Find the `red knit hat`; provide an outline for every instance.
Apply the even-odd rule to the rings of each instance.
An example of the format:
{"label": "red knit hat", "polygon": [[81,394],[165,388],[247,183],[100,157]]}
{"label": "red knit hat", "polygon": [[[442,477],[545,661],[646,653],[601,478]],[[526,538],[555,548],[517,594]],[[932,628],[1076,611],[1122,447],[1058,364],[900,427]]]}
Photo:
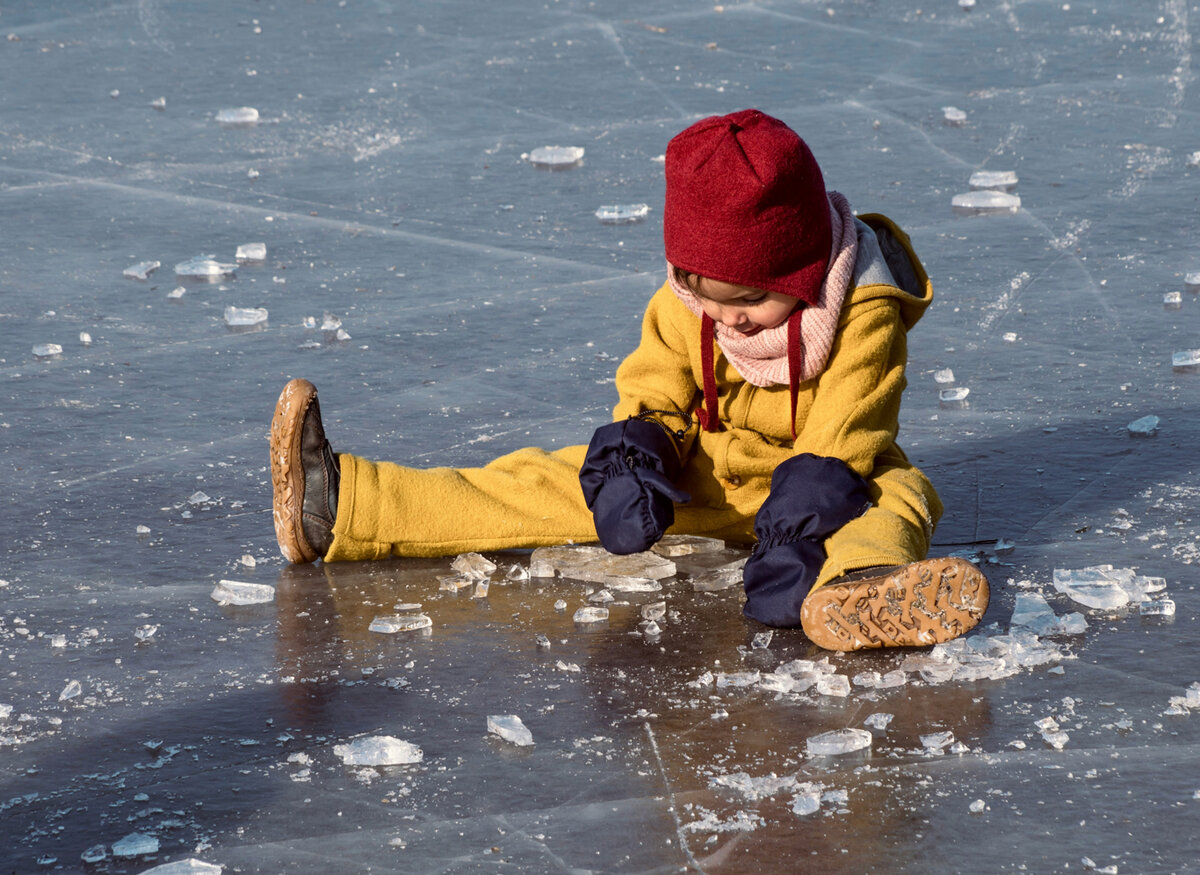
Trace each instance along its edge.
{"label": "red knit hat", "polygon": [[690,126],[671,140],[666,150],[666,196],[663,218],[666,259],[676,267],[708,278],[785,294],[811,304],[816,303],[828,264],[832,240],[829,207],[821,170],[805,142],[784,123],[753,108],[726,115],[709,117]]}

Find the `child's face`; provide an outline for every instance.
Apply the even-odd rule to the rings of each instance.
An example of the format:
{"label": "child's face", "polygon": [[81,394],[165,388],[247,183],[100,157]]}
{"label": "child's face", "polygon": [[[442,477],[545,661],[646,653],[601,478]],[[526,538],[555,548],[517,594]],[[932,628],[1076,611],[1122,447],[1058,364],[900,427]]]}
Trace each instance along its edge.
{"label": "child's face", "polygon": [[762,330],[776,327],[784,323],[799,303],[798,299],[779,293],[762,290],[698,276],[692,284],[692,290],[705,313],[716,322],[747,336],[751,336]]}

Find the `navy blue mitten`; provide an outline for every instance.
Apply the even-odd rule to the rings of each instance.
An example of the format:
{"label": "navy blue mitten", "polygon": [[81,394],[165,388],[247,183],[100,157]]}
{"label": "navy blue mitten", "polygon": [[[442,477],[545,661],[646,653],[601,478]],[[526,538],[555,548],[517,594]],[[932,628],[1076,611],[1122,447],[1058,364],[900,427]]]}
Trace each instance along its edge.
{"label": "navy blue mitten", "polygon": [[644,551],[657,542],[674,521],[674,502],[688,503],[691,496],[675,487],[674,482],[680,472],[680,462],[673,442],[665,430],[655,423],[632,418],[603,426],[595,431],[579,476],[586,503],[592,512],[598,537],[605,549],[618,555]]}
{"label": "navy blue mitten", "polygon": [[758,541],[742,573],[747,599],[744,608],[745,615],[771,626],[795,627],[801,624],[801,606],[826,558],[824,539],[872,506],[867,482],[839,459],[802,453],[784,461],[773,471],[771,490],[756,516],[755,531]]}

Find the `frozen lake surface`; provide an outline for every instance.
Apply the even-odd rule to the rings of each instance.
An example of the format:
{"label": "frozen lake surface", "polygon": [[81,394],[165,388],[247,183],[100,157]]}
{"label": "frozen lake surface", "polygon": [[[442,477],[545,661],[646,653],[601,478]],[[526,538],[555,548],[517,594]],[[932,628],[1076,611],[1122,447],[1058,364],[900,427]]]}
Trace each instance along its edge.
{"label": "frozen lake surface", "polygon": [[[1200,872],[1200,661],[1200,404],[1200,248],[1197,244],[1200,108],[1193,57],[1200,14],[1194,0],[908,2],[775,0],[722,6],[681,0],[398,3],[381,0],[231,3],[29,0],[0,7],[0,399],[4,541],[0,551],[0,870],[126,873],[193,858],[238,872]],[[807,138],[833,187],[861,212],[884,211],[909,231],[933,279],[937,300],[912,334],[901,443],[938,486],[947,506],[934,551],[975,557],[994,586],[989,614],[961,651],[823,656],[796,630],[766,631],[741,617],[738,587],[695,592],[691,580],[746,555],[735,549],[680,557],[659,591],[586,598],[600,583],[506,576],[528,553],[498,554],[490,586],[441,589],[452,559],[286,567],[273,539],[265,436],[276,395],[291,376],[316,382],[334,449],[418,465],[474,465],[521,446],[581,443],[610,415],[615,365],[636,343],[642,307],[662,280],[662,155],[669,137],[698,118],[753,105],[782,118]],[[1053,587],[1054,573],[1108,564],[1123,578],[1162,578],[1128,605],[1089,609]],[[1043,629],[1042,650],[1009,635],[1019,593],[1021,613]],[[424,631],[371,632],[373,621],[418,614],[432,621]],[[398,765],[350,765],[337,752],[361,747]],[[607,607],[607,622],[574,624],[583,606]]]}

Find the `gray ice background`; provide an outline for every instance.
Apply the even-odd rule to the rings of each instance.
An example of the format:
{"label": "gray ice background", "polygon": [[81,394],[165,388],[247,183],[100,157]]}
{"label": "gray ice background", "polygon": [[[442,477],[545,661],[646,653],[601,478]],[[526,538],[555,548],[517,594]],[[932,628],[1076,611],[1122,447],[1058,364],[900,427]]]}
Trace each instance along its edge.
{"label": "gray ice background", "polygon": [[[1197,231],[1200,134],[1194,56],[1200,9],[1192,0],[982,0],[968,12],[952,0],[707,3],[668,0],[185,2],[178,0],[11,0],[0,5],[0,660],[0,762],[0,871],[136,872],[193,856],[238,872],[962,872],[1200,872],[1200,715],[1163,713],[1200,675],[1200,477],[1197,466],[1199,375],[1172,369],[1172,353],[1200,347]],[[687,687],[706,671],[742,671],[820,655],[794,630],[754,652],[736,591],[698,596],[683,573],[664,590],[671,615],[657,641],[638,635],[636,603],[593,632],[571,624],[586,588],[562,579],[493,587],[486,601],[438,593],[450,559],[286,568],[273,541],[265,436],[277,391],[294,375],[316,382],[335,449],[417,465],[475,465],[520,446],[582,443],[611,411],[615,363],[635,345],[641,309],[661,280],[662,153],[670,136],[698,118],[752,105],[783,118],[808,140],[834,187],[860,211],[885,211],[910,232],[938,297],[912,335],[901,441],[946,499],[934,552],[970,555],[986,568],[995,592],[981,636],[1005,631],[1017,591],[1043,592],[1058,613],[1085,610],[1088,631],[1056,642],[1067,658],[1005,678],[854,692],[847,698]],[[1051,589],[1051,571],[1106,563],[1165,578],[1178,612],[1172,622],[1082,609]],[[794,775],[847,795],[801,817],[787,792],[757,800],[709,782],[734,773]],[[978,169],[1017,171],[1017,213],[956,215],[950,203]],[[394,735],[423,748],[422,764],[372,769],[343,766],[332,746],[366,735]],[[897,715],[867,754],[810,758],[804,740],[882,711]],[[265,241],[268,259],[215,283],[177,283],[172,266],[199,253],[232,262],[237,245]],[[429,637],[368,633],[371,617],[405,601],[421,601],[435,623]],[[222,577],[276,586],[271,604],[223,608],[208,595]],[[583,164],[562,172],[539,171],[521,156],[545,144],[585,147]],[[537,743],[520,749],[485,733],[488,714],[519,714]],[[948,367],[971,392],[968,407],[940,407],[934,373]],[[649,203],[644,223],[604,226],[593,214],[601,204]],[[839,673],[897,668],[899,653],[833,656]],[[156,837],[158,854],[114,860],[111,846],[133,832]],[[261,330],[227,329],[228,306],[268,308]],[[918,737],[948,729],[968,751],[932,755]],[[1062,751],[1044,742],[1035,722],[1052,715],[1070,736]],[[220,126],[218,110],[257,107],[257,126]],[[1157,437],[1133,439],[1125,426],[1145,414],[1161,417]],[[123,269],[146,259],[163,263],[145,282],[122,277]],[[303,327],[331,312],[350,339]],[[965,110],[965,125],[946,124],[945,106]],[[61,356],[35,358],[40,343],[60,343]],[[85,864],[80,854],[100,844],[106,860]]]}

